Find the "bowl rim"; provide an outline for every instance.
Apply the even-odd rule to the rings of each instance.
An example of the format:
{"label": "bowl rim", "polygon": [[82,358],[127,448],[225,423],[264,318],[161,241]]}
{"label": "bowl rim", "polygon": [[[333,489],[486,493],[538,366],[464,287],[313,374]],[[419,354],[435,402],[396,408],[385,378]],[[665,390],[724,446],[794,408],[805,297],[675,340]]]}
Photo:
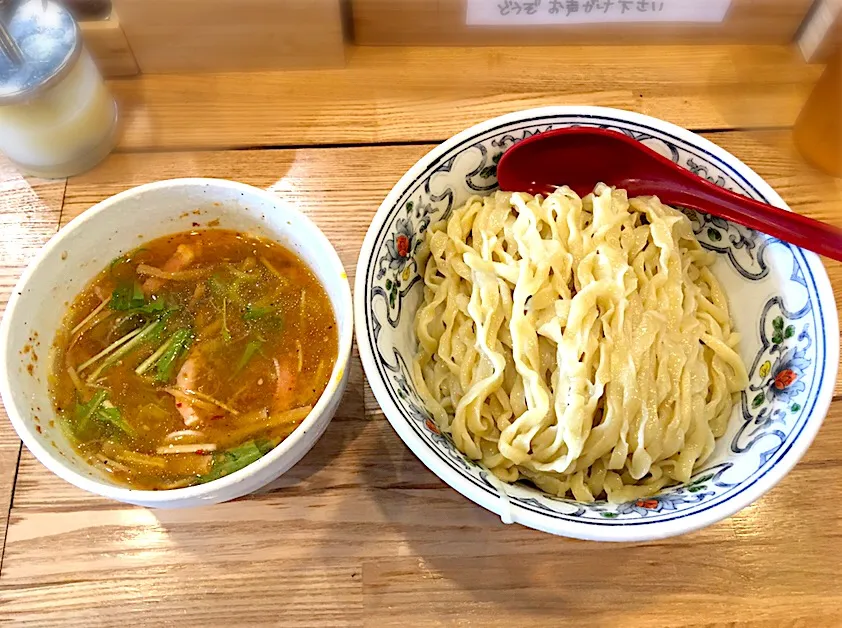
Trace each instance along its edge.
{"label": "bowl rim", "polygon": [[[40,462],[58,476],[79,488],[104,497],[126,503],[143,502],[150,505],[174,506],[187,500],[199,503],[208,502],[250,477],[278,463],[319,423],[333,398],[344,390],[341,382],[348,369],[353,339],[353,313],[350,283],[338,253],[319,227],[303,212],[284,203],[269,191],[241,182],[215,178],[188,177],[155,181],[130,188],[100,201],[58,230],[30,261],[12,291],[0,325],[0,359],[5,360],[12,349],[10,336],[13,322],[24,313],[18,311],[20,296],[38,267],[59,255],[62,246],[70,235],[84,228],[88,222],[107,212],[119,211],[121,203],[149,192],[173,189],[225,189],[242,193],[248,197],[258,197],[279,211],[294,213],[311,231],[317,244],[315,249],[325,257],[340,279],[341,290],[338,298],[330,299],[335,312],[344,309],[347,313],[346,323],[338,326],[338,356],[326,388],[312,410],[291,435],[258,460],[227,476],[202,484],[182,488],[162,490],[142,490],[109,484],[75,470],[41,443],[34,431],[34,424],[29,414],[16,406],[12,392],[13,374],[5,371],[0,378],[0,395],[14,429],[25,445]],[[84,285],[93,280],[93,274]]]}
{"label": "bowl rim", "polygon": [[[510,514],[515,522],[549,533],[586,540],[621,542],[655,540],[692,532],[729,517],[758,499],[778,483],[803,456],[820,428],[830,406],[834,387],[829,384],[819,391],[813,411],[805,420],[801,433],[773,466],[744,491],[705,510],[689,514],[681,519],[664,521],[643,521],[633,526],[618,522],[609,526],[598,525],[587,520],[575,521],[556,519],[512,505],[504,505],[501,497],[488,495],[474,488],[468,480],[436,457],[428,445],[411,430],[388,393],[375,365],[374,348],[370,345],[366,320],[365,284],[368,268],[374,259],[374,246],[378,231],[389,217],[390,210],[405,191],[420,175],[457,145],[496,127],[520,122],[527,118],[546,116],[583,116],[610,117],[620,121],[649,126],[674,136],[717,157],[742,176],[774,205],[791,211],[779,194],[759,175],[731,153],[691,131],[660,119],[630,111],[598,106],[560,105],[516,111],[489,119],[467,128],[434,147],[417,161],[397,182],[383,201],[372,219],[361,248],[357,264],[354,291],[355,327],[359,354],[369,384],[388,421],[406,446],[440,479],[467,498],[501,517]],[[835,299],[826,270],[819,257],[812,252],[801,249],[807,262],[815,273],[816,292],[820,303],[833,304],[832,312],[836,312]],[[825,363],[829,377],[837,377],[839,356],[839,341],[826,342]],[[839,336],[837,316],[829,315],[822,333],[828,338],[835,339]]]}

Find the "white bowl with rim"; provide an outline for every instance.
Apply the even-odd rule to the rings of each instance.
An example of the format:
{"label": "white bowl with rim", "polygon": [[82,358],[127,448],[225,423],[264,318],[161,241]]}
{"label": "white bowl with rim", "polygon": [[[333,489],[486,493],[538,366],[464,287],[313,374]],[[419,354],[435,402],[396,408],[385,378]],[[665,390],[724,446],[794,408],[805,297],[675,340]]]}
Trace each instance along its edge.
{"label": "white bowl with rim", "polygon": [[[347,385],[353,333],[351,293],[347,276],[334,247],[310,219],[265,190],[235,182],[215,179],[187,178],[155,182],[133,188],[100,202],[62,228],[32,260],[11,294],[0,328],[0,357],[3,361],[0,392],[12,424],[25,445],[48,469],[77,487],[122,502],[161,508],[182,508],[226,501],[251,493],[286,472],[310,450],[331,421]],[[85,462],[73,449],[58,423],[50,401],[47,386],[51,346],[70,302],[111,260],[155,238],[210,225],[271,239],[297,254],[315,274],[329,297],[338,325],[338,356],[327,387],[309,415],[285,440],[259,460],[227,476],[201,485],[162,491],[136,490],[114,483],[105,474]]]}
{"label": "white bowl with rim", "polygon": [[838,315],[828,276],[818,256],[719,218],[690,213],[699,242],[719,255],[712,269],[728,296],[735,325],[743,337],[738,349],[749,370],[750,384],[733,411],[726,434],[718,440],[714,453],[686,484],[666,488],[653,497],[621,504],[585,503],[549,495],[527,484],[502,485],[485,468],[460,453],[446,434],[442,434],[416,392],[410,367],[417,345],[412,323],[423,294],[415,256],[428,225],[445,217],[474,194],[489,194],[497,188],[496,165],[504,149],[525,138],[547,130],[573,126],[591,126],[613,129],[642,142],[686,168],[726,188],[786,209],[784,201],[763,179],[730,153],[688,130],[648,116],[604,107],[560,106],[515,112],[483,122],[450,138],[421,158],[395,185],[372,220],[359,257],[355,287],[356,336],[362,363],[373,391],[393,429],[426,466],[457,491],[502,518],[554,534],[603,541],[638,541],[667,537],[696,530],[736,513],[771,489],[798,461],[814,438],[828,410],[836,380],[839,354]]}

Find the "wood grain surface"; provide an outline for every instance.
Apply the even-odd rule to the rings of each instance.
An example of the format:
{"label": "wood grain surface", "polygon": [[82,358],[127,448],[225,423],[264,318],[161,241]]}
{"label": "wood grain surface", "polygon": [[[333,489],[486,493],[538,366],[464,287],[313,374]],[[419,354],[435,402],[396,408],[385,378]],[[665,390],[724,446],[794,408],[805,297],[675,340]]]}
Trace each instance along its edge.
{"label": "wood grain surface", "polygon": [[122,77],[138,75],[139,69],[136,60],[116,13],[112,11],[106,19],[97,19],[79,22],[79,26],[86,46],[96,62],[104,77]]}
{"label": "wood grain surface", "polygon": [[559,48],[357,48],[350,50],[347,69],[315,71],[153,75],[109,82],[122,105],[125,128],[120,150],[178,150],[243,147],[440,141],[479,121],[516,110],[550,105],[583,104],[618,107],[649,114],[691,129],[782,127],[791,126],[821,68],[804,64],[795,48],[780,46],[574,46]]}
{"label": "wood grain surface", "polygon": [[341,67],[344,63],[345,53],[341,0],[112,0],[127,40],[142,73],[217,71],[241,71],[261,69],[273,69]]}
{"label": "wood grain surface", "polygon": [[[24,178],[4,159],[0,159],[0,311],[4,311],[11,291],[21,272],[32,256],[58,229],[65,187],[65,181],[50,181]],[[4,542],[21,444],[9,421],[4,408],[0,408],[0,548]],[[0,570],[2,567],[2,553],[0,553]],[[0,604],[0,618],[3,612]]]}
{"label": "wood grain surface", "polygon": [[[21,456],[0,578],[0,623],[52,626],[380,626],[838,626],[842,595],[835,579],[842,557],[842,524],[831,496],[842,494],[842,388],[813,446],[798,466],[768,495],[731,518],[691,535],[652,543],[595,544],[554,537],[517,526],[507,526],[442,483],[400,441],[377,408],[355,355],[347,394],[327,432],[304,459],[270,487],[232,503],[186,511],[153,511],[108,501],[80,491],[52,475],[25,450]],[[330,148],[117,153],[91,172],[54,186],[64,194],[60,213],[47,203],[38,211],[39,229],[10,238],[20,262],[60,219],[62,225],[102,199],[136,184],[180,175],[233,178],[267,189],[310,215],[336,246],[352,279],[358,251],[373,214],[392,185],[432,144]],[[842,226],[842,183],[806,167],[792,148],[789,130],[714,131],[704,135],[745,161],[778,190],[794,210]],[[0,197],[17,208],[21,199],[49,195],[35,185],[26,193],[10,188]],[[842,264],[826,262],[837,298],[842,297]],[[20,267],[5,264],[3,277],[13,279]],[[9,471],[0,466],[0,481],[9,482]]]}

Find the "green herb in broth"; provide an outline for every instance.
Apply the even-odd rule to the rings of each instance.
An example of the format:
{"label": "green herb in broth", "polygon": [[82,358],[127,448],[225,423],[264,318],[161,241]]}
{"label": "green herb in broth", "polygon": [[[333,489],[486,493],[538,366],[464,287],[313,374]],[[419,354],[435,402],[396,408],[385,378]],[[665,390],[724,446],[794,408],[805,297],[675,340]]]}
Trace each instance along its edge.
{"label": "green herb in broth", "polygon": [[117,311],[122,311],[141,314],[154,314],[162,312],[168,309],[163,299],[147,299],[140,284],[136,281],[131,283],[121,283],[114,289],[109,305],[110,309]]}
{"label": "green herb in broth", "polygon": [[157,362],[155,381],[160,382],[167,382],[171,380],[174,374],[175,367],[181,357],[184,356],[192,343],[192,332],[188,329],[180,329],[173,334],[168,342],[160,358]]}
{"label": "green herb in broth", "polygon": [[132,311],[139,313],[149,314],[162,313],[167,310],[165,303],[161,300],[147,302],[141,306],[134,308]]}
{"label": "green herb in broth", "polygon": [[51,392],[61,422],[69,428],[80,454],[109,473],[116,480],[139,489],[169,489],[204,482],[235,472],[259,458],[292,432],[307,415],[325,387],[335,361],[338,342],[332,310],[323,288],[299,259],[278,245],[225,230],[209,230],[178,234],[147,243],[141,256],[134,250],[111,264],[74,302],[65,321],[65,331],[57,337]]}
{"label": "green herb in broth", "polygon": [[144,306],[146,303],[146,298],[141,286],[137,281],[130,283],[123,283],[117,286],[112,293],[110,308],[113,310],[128,310]]}
{"label": "green herb in broth", "polygon": [[[237,307],[241,307],[245,305],[245,298],[244,291],[249,282],[232,274],[232,266],[222,268],[220,272],[214,273],[209,279],[210,290],[215,297],[222,300],[228,304],[232,304]],[[259,280],[260,276],[255,276],[254,280]]]}
{"label": "green herb in broth", "polygon": [[73,432],[77,434],[84,434],[89,432],[92,427],[92,418],[94,414],[101,406],[107,397],[107,391],[99,389],[87,403],[77,402],[74,409]]}
{"label": "green herb in broth", "polygon": [[211,294],[215,297],[221,299],[228,296],[228,286],[220,273],[215,273],[209,277],[207,281]]}
{"label": "green herb in broth", "polygon": [[[119,410],[109,401],[107,391],[99,389],[87,403],[77,401],[73,413],[73,434],[80,438],[90,436],[92,432],[100,436],[104,426],[112,426],[130,436],[134,435],[134,430],[123,419]],[[97,427],[96,423],[102,424]]]}
{"label": "green herb in broth", "polygon": [[172,329],[173,325],[170,325],[170,319],[174,316],[176,316],[179,310],[179,306],[173,306],[155,315],[160,323],[148,337],[148,342],[157,345],[162,341],[168,332]]}
{"label": "green herb in broth", "polygon": [[108,272],[114,275],[114,271],[117,266],[131,262],[133,257],[136,257],[148,251],[148,249],[141,247],[136,249],[131,253],[131,257],[128,255],[124,255],[113,259],[109,265]]}
{"label": "green herb in broth", "polygon": [[93,416],[98,421],[114,426],[129,436],[134,436],[136,431],[124,420],[118,408],[106,400]]}
{"label": "green herb in broth", "polygon": [[242,355],[235,369],[234,374],[238,374],[251,360],[260,349],[264,341],[258,339],[252,340],[247,343]]}
{"label": "green herb in broth", "polygon": [[274,445],[266,439],[258,441],[251,440],[239,446],[223,452],[214,454],[211,472],[198,479],[202,484],[226,476],[247,466],[273,449]]}
{"label": "green herb in broth", "polygon": [[248,303],[243,314],[243,319],[246,321],[255,321],[273,313],[275,311],[274,308],[266,306],[254,306]]}

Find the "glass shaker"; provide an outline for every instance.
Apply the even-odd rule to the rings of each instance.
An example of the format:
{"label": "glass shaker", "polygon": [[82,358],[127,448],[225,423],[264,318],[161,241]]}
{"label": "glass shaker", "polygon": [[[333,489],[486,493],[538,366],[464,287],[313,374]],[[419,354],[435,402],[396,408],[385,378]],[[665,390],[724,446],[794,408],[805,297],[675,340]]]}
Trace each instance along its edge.
{"label": "glass shaker", "polygon": [[117,136],[117,107],[90,55],[84,47],[79,27],[66,9],[49,0],[0,0],[0,150],[24,172],[40,177],[61,178],[81,173],[99,163],[113,149]]}

